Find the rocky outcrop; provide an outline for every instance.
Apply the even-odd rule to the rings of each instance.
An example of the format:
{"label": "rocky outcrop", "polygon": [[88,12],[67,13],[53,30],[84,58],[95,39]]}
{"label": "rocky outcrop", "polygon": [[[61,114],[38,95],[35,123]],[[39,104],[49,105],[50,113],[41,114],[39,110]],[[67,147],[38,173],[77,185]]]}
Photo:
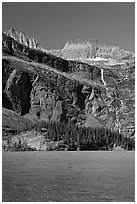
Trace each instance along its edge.
{"label": "rocky outcrop", "polygon": [[39,45],[38,41],[33,38],[29,38],[29,37],[24,34],[26,33],[20,32],[19,32],[15,30],[12,28],[11,28],[3,33],[7,34],[6,35],[14,39],[15,41],[28,47],[28,48],[37,49]]}
{"label": "rocky outcrop", "polygon": [[5,151],[65,151],[66,145],[63,140],[57,141],[52,141],[48,139],[45,138],[45,134],[40,132],[38,132],[34,130],[30,131],[26,131],[21,133],[17,135],[12,137],[8,144],[7,140],[3,140],[3,144],[2,144],[4,152]]}

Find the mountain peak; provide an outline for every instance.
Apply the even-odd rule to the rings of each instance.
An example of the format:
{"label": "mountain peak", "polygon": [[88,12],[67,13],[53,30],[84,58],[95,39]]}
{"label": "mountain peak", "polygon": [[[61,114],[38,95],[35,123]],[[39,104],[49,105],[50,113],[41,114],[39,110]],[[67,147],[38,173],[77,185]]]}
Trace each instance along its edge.
{"label": "mountain peak", "polygon": [[78,39],[72,40],[72,39],[66,42],[67,45],[76,44],[76,45],[79,44],[88,45],[97,43],[97,40],[92,39],[84,40]]}
{"label": "mountain peak", "polygon": [[10,28],[10,29],[4,32],[7,36],[11,37],[16,41],[30,48],[37,49],[37,48],[39,45],[38,41],[36,39],[28,37],[24,32],[20,32],[12,28]]}

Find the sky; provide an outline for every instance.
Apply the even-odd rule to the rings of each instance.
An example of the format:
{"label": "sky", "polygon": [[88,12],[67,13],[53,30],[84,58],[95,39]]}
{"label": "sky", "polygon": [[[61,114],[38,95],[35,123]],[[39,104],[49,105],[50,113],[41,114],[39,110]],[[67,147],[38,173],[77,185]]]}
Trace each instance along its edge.
{"label": "sky", "polygon": [[135,51],[135,2],[69,2],[2,2],[2,30],[4,31],[12,28],[18,31],[23,32],[29,37],[33,37],[38,40],[40,46],[46,49],[60,49],[64,47],[66,41],[73,39],[87,40],[91,39],[98,40],[99,43],[106,43],[110,45],[114,45],[119,46],[123,49],[133,52]]}

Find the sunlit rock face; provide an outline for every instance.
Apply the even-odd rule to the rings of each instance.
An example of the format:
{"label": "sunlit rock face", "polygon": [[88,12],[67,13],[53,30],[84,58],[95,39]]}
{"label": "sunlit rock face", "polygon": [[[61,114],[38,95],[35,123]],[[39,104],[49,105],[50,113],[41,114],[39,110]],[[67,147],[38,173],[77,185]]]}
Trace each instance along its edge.
{"label": "sunlit rock face", "polygon": [[93,62],[101,61],[114,60],[118,61],[123,59],[124,58],[129,57],[129,58],[134,56],[134,54],[124,50],[117,46],[112,46],[104,44],[100,44],[97,40],[93,40],[83,41],[77,40],[75,41],[71,41],[67,42],[62,50],[60,55],[61,57],[66,59],[81,60],[93,60]]}
{"label": "sunlit rock face", "polygon": [[26,35],[24,32],[19,32],[11,28],[11,29],[8,30],[4,32],[6,35],[12,38],[16,41],[19,42],[19,43],[24,45],[30,48],[36,49],[36,47],[37,49],[39,45],[38,41],[33,38],[30,38],[27,36]]}

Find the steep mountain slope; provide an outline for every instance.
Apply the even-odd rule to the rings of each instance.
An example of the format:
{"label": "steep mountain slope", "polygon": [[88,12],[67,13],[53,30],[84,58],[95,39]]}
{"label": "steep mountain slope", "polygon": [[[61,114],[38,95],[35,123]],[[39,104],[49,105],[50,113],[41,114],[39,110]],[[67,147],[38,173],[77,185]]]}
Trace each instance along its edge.
{"label": "steep mountain slope", "polygon": [[[56,121],[63,121],[67,122],[71,121],[78,125],[86,125],[86,127],[106,127],[112,130],[116,130],[129,136],[134,130],[134,72],[135,66],[134,61],[132,64],[128,64],[106,67],[91,65],[80,61],[70,60],[66,60],[41,50],[33,49],[18,42],[5,34],[3,34],[3,64],[2,68],[3,78],[3,107],[13,111],[24,117],[36,117],[38,121],[43,120],[47,122]],[[120,58],[129,54],[125,51],[124,54],[119,54]],[[88,50],[93,54],[93,48]],[[69,53],[73,55],[73,51]],[[112,54],[112,49],[110,53]]]}

